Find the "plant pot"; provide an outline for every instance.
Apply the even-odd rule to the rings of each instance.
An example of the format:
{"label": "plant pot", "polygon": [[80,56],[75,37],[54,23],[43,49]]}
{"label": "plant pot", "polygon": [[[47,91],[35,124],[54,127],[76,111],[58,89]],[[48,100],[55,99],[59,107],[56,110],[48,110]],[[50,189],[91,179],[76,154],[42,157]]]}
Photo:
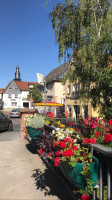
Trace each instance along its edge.
{"label": "plant pot", "polygon": [[43,131],[43,129],[38,128],[40,129],[35,129],[31,127],[27,126],[26,128],[27,128],[28,133],[31,138],[35,140],[39,138],[39,136]]}
{"label": "plant pot", "polygon": [[[66,162],[62,162],[64,163],[61,163],[59,167],[60,167],[60,169],[69,181],[74,184],[74,185],[80,189],[84,189],[85,188],[87,184],[85,178],[81,173],[83,169],[84,164],[82,163],[76,163],[76,164],[72,169]],[[93,184],[93,188],[97,183],[98,179],[98,174],[99,160],[97,158],[93,156],[93,158],[94,162],[90,163],[91,177],[92,182],[94,182]]]}

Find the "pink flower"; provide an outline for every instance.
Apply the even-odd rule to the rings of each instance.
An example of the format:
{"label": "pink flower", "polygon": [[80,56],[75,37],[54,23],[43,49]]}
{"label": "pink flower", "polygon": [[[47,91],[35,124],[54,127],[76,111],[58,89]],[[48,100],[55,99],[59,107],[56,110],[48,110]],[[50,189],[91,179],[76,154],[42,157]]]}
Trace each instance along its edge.
{"label": "pink flower", "polygon": [[82,153],[83,158],[85,156],[87,155],[84,153]]}
{"label": "pink flower", "polygon": [[87,124],[89,122],[85,119],[83,119],[84,124]]}
{"label": "pink flower", "polygon": [[96,128],[96,125],[95,124],[91,124],[91,128]]}

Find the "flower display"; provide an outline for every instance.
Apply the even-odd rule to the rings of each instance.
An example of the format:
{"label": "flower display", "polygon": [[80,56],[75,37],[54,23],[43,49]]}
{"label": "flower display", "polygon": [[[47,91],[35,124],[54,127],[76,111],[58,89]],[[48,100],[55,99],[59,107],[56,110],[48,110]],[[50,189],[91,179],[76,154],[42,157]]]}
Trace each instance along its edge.
{"label": "flower display", "polygon": [[90,200],[90,196],[89,195],[85,195],[85,193],[81,198],[81,200]]}
{"label": "flower display", "polygon": [[96,143],[101,144],[107,147],[112,148],[112,119],[111,119],[107,122],[103,119],[96,118],[92,118],[88,116],[87,118],[82,119],[81,123],[82,129],[81,127],[81,132],[84,138],[83,141],[85,144],[89,144],[91,143],[95,144]]}

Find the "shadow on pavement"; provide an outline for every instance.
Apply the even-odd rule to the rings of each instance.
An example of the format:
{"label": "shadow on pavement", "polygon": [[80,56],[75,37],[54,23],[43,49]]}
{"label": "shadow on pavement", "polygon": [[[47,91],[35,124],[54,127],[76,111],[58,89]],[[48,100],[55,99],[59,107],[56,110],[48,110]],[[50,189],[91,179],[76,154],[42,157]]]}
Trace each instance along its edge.
{"label": "shadow on pavement", "polygon": [[34,148],[31,144],[27,143],[29,144],[26,144],[27,151],[28,150],[31,152],[29,153],[36,154],[37,154],[36,150]]}
{"label": "shadow on pavement", "polygon": [[73,199],[70,194],[69,195],[65,188],[59,181],[56,177],[50,170],[48,167],[43,173],[40,169],[35,169],[33,174],[32,175],[32,176],[35,180],[35,184],[37,188],[37,190],[39,190],[44,191],[44,195],[47,196],[56,196],[56,200],[57,198],[57,197],[61,200],[73,200]]}

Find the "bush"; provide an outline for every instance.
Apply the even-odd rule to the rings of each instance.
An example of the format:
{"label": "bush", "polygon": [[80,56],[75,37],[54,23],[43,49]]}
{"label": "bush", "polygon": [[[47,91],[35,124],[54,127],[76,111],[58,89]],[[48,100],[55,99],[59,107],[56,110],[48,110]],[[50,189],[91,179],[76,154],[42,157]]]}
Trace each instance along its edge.
{"label": "bush", "polygon": [[36,129],[41,128],[45,127],[44,126],[45,120],[43,116],[34,116],[30,121],[29,126]]}

